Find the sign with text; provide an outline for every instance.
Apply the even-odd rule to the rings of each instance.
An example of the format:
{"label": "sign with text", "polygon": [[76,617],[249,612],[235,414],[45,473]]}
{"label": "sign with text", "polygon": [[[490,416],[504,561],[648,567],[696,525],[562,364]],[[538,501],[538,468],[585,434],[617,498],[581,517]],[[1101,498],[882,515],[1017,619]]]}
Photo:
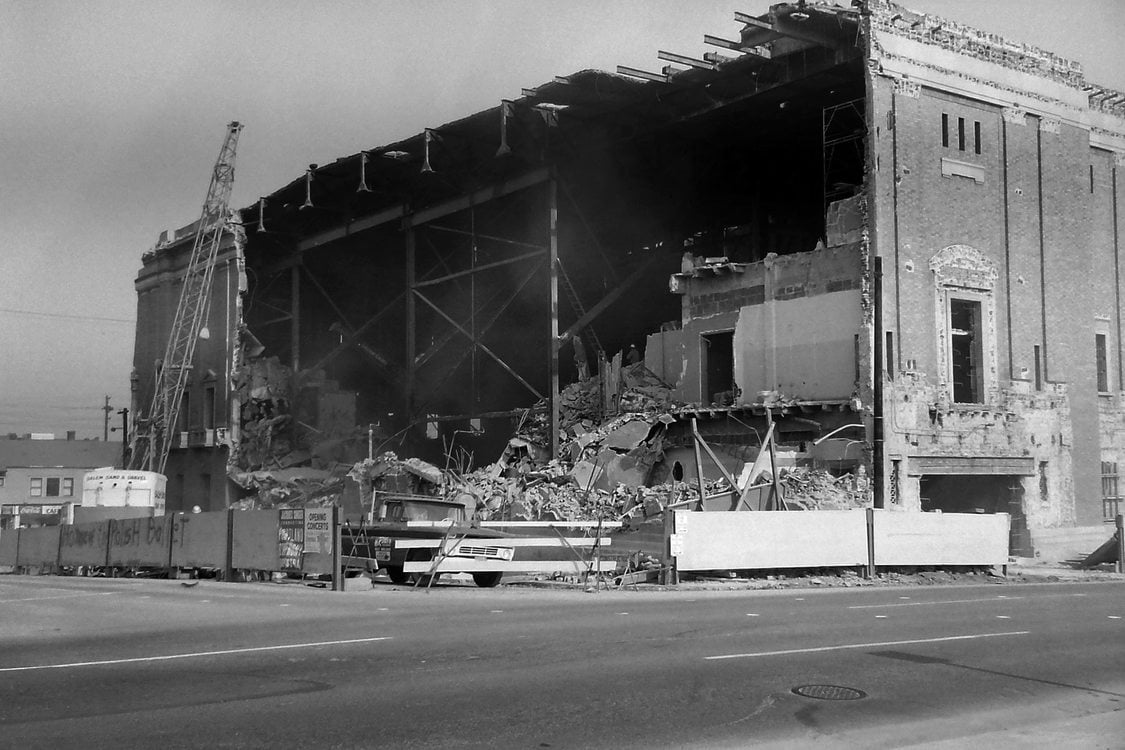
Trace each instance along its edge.
{"label": "sign with text", "polygon": [[308,553],[319,553],[332,554],[333,548],[332,508],[305,508],[304,513],[304,551]]}

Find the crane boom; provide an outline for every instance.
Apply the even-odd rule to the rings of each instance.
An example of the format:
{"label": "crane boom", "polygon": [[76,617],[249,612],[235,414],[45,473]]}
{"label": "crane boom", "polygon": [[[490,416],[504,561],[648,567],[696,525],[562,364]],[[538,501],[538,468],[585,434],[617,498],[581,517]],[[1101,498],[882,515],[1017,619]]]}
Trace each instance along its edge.
{"label": "crane boom", "polygon": [[196,344],[207,313],[217,255],[229,216],[229,202],[233,183],[236,148],[242,124],[231,122],[213,172],[198,224],[190,257],[183,279],[180,295],[163,358],[157,367],[156,380],[151,406],[137,430],[132,455],[132,466],[163,474],[172,443],[170,431],[175,428],[183,395],[192,366]]}

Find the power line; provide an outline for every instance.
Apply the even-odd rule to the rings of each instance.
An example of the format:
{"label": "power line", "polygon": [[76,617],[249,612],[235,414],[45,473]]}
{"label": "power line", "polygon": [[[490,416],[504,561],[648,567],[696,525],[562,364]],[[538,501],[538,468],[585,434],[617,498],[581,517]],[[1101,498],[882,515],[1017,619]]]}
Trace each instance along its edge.
{"label": "power line", "polygon": [[80,320],[87,320],[135,324],[135,319],[126,319],[89,315],[83,315],[60,313],[51,313],[29,310],[24,310],[0,307],[0,312],[21,315]]}

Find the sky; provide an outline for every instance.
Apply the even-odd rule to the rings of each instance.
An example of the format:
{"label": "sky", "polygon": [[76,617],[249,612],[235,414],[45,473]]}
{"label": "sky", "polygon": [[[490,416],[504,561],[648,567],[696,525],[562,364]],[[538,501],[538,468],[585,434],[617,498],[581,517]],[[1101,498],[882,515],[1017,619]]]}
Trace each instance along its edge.
{"label": "sky", "polygon": [[[136,300],[133,285],[142,257],[164,229],[183,226],[197,219],[229,120],[243,122],[231,205],[242,208],[300,176],[308,163],[324,163],[415,134],[519,96],[521,90],[585,68],[614,70],[618,64],[657,72],[659,49],[702,57],[704,34],[736,38],[735,10],[760,16],[770,0],[366,0],[361,1],[229,0],[0,0],[0,434],[76,430],[79,438],[102,438],[105,396],[115,411],[128,405]],[[1125,1],[1104,0],[906,0],[906,6],[1039,46],[1081,62],[1090,81],[1125,91],[1125,47],[1118,40],[1125,23]]]}

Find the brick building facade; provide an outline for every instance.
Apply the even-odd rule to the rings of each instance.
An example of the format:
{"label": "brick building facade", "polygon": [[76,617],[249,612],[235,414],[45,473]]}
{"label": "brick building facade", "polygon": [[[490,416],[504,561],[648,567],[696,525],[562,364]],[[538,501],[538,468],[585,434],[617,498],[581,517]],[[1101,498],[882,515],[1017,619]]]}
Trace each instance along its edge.
{"label": "brick building facade", "polygon": [[[871,477],[875,505],[902,509],[1013,513],[1013,550],[1030,551],[1037,529],[1097,525],[1117,511],[1117,467],[1125,467],[1120,240],[1125,201],[1117,184],[1125,153],[1125,95],[1088,82],[1075,61],[880,0],[850,5],[778,4],[760,18],[744,17],[738,39],[706,38],[726,51],[699,59],[661,52],[671,64],[660,73],[584,71],[559,78],[470,117],[316,168],[240,212],[247,234],[228,244],[180,429],[185,441],[170,457],[169,506],[203,492],[211,509],[230,502],[231,485],[217,477],[271,466],[324,465],[362,455],[372,434],[409,452],[437,454],[445,440],[495,456],[523,411],[542,401],[557,415],[560,381],[575,376],[558,353],[578,331],[599,357],[646,341],[645,361],[687,403],[707,407],[702,432],[731,439],[732,455],[747,456],[773,419],[794,456]],[[140,408],[171,313],[186,240],[177,239],[146,255],[141,275],[135,387]]]}

